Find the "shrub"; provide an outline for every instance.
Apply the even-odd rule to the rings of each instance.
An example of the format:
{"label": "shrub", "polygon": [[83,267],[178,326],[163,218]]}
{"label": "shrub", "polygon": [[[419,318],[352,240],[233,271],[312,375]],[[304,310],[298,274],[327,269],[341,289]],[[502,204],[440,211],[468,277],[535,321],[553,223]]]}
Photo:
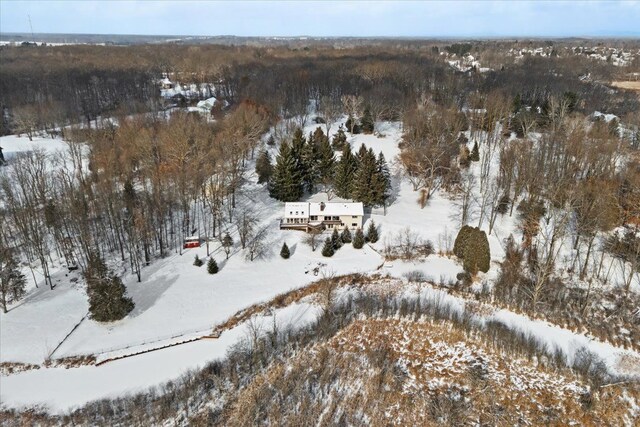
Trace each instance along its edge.
{"label": "shrub", "polygon": [[353,247],[356,249],[360,249],[364,246],[365,240],[364,235],[361,229],[359,228],[355,231],[355,236],[353,240]]}
{"label": "shrub", "polygon": [[193,265],[197,267],[201,267],[203,265],[203,261],[201,260],[197,254],[196,253],[194,260]]}
{"label": "shrub", "polygon": [[284,259],[288,259],[290,256],[290,251],[286,243],[287,242],[284,242],[280,252],[280,256]]}
{"label": "shrub", "polygon": [[322,255],[326,257],[330,257],[334,255],[335,251],[334,252],[334,247],[330,238],[326,238],[322,251]]}
{"label": "shrub", "polygon": [[210,258],[207,264],[207,270],[209,274],[216,274],[219,270],[217,263],[214,258]]}

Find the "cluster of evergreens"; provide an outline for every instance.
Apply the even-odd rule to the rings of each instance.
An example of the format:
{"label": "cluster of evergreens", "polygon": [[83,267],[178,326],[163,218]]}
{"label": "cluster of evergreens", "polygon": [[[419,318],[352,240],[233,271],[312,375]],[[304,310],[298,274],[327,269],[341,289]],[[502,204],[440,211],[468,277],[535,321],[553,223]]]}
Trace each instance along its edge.
{"label": "cluster of evergreens", "polygon": [[343,145],[342,154],[337,161],[332,145],[320,127],[306,139],[300,129],[296,130],[290,143],[286,141],[281,144],[276,160],[275,167],[271,165],[268,152],[263,151],[257,160],[256,169],[260,182],[268,181],[270,194],[274,198],[287,202],[297,201],[306,192],[315,191],[318,185],[322,185],[327,192],[331,192],[342,198],[361,202],[368,206],[379,206],[385,204],[389,196],[391,186],[389,169],[384,155],[380,153],[377,157],[371,148],[367,149],[363,144],[355,156],[346,141],[335,140],[344,136],[339,132],[334,140],[333,146]]}

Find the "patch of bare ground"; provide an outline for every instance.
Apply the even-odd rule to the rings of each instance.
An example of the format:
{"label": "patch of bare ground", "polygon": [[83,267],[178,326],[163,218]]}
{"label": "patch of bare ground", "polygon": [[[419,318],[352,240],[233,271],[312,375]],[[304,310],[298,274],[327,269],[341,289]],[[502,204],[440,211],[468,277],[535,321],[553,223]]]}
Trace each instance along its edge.
{"label": "patch of bare ground", "polygon": [[612,81],[611,86],[621,89],[637,91],[640,91],[640,81]]}
{"label": "patch of bare ground", "polygon": [[582,425],[586,426],[633,425],[634,407],[640,399],[640,390],[636,387],[608,387],[592,394],[589,386],[576,377],[506,353],[480,335],[466,332],[446,322],[370,318],[356,321],[325,342],[317,345],[293,358],[276,362],[242,389],[221,421],[228,426],[252,425],[258,419],[269,425],[303,425],[311,420],[317,425],[366,425],[377,426],[400,425],[498,425]]}

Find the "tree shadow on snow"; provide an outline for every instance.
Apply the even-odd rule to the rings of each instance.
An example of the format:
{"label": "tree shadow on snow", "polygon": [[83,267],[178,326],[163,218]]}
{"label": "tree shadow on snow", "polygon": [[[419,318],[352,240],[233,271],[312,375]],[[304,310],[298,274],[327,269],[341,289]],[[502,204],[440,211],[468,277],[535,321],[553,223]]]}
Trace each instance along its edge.
{"label": "tree shadow on snow", "polygon": [[169,276],[163,275],[146,282],[131,284],[127,286],[127,295],[133,299],[135,306],[133,310],[129,315],[131,317],[136,317],[152,307],[155,303],[167,289],[176,282],[179,276],[176,274]]}

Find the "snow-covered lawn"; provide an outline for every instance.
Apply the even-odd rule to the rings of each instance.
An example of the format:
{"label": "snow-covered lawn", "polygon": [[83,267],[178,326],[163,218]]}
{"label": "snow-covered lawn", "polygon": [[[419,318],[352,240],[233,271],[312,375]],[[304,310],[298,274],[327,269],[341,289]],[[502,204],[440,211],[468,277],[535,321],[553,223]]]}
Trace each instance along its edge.
{"label": "snow-covered lawn", "polygon": [[[208,362],[224,357],[229,348],[240,340],[249,336],[248,323],[244,323],[225,332],[217,339],[206,339],[182,345],[110,362],[100,366],[83,366],[71,369],[61,368],[42,368],[1,378],[0,401],[8,407],[26,407],[36,405],[44,405],[55,413],[64,412],[97,399],[123,397],[131,393],[142,391],[150,387],[157,386],[186,372],[203,366]],[[274,319],[279,331],[289,327],[294,329],[302,327],[315,320],[320,312],[320,307],[306,303],[297,303],[275,311],[272,315],[258,316],[252,326],[258,330],[267,331],[273,329]]]}

